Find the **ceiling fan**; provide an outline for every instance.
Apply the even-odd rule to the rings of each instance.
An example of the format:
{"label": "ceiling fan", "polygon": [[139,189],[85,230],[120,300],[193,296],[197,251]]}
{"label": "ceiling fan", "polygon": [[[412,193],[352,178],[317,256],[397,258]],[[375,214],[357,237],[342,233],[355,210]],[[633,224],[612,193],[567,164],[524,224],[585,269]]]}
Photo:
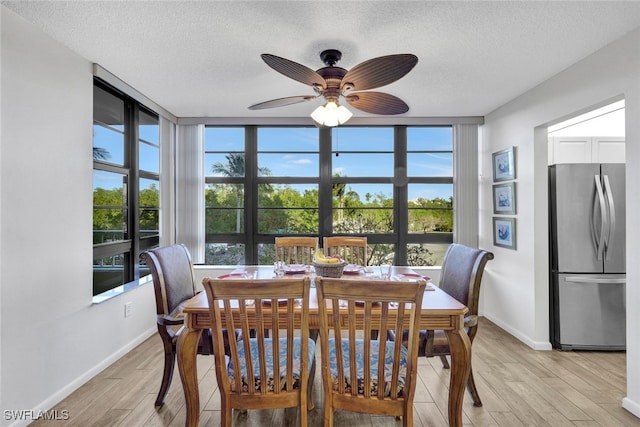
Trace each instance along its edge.
{"label": "ceiling fan", "polygon": [[[399,54],[377,57],[361,63],[348,70],[334,65],[342,58],[340,50],[331,49],[320,52],[320,58],[326,66],[315,71],[299,63],[270,54],[260,55],[266,64],[283,75],[312,87],[316,95],[293,96],[275,99],[252,105],[248,109],[255,110],[279,107],[312,100],[321,96],[325,98],[326,104],[319,107],[310,115],[318,125],[334,126],[344,123],[352,114],[343,106],[339,106],[339,98],[343,97],[352,107],[368,113],[383,115],[392,115],[406,113],[409,109],[408,105],[398,97],[382,92],[362,92],[392,83],[407,74],[418,63],[418,58],[411,54]],[[326,114],[332,115],[328,120],[324,121]]]}

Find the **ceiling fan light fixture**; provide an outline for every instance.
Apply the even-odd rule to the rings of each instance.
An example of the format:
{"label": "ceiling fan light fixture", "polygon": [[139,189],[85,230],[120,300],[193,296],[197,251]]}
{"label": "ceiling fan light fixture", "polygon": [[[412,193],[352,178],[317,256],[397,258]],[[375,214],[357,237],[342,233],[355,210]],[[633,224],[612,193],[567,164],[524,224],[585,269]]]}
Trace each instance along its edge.
{"label": "ceiling fan light fixture", "polygon": [[311,117],[319,126],[334,127],[343,124],[351,118],[353,114],[345,107],[334,101],[330,101],[323,105],[322,105],[317,108],[311,113]]}

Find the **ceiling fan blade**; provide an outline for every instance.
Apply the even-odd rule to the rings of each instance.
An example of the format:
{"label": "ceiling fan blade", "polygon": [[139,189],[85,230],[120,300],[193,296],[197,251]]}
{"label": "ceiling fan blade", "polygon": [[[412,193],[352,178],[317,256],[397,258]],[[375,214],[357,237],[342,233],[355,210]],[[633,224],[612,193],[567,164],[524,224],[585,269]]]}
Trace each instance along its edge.
{"label": "ceiling fan blade", "polygon": [[269,54],[262,54],[261,56],[265,63],[275,70],[284,75],[295,80],[307,85],[314,86],[318,86],[324,89],[326,85],[325,79],[312,69],[290,60]]}
{"label": "ceiling fan blade", "polygon": [[399,79],[408,73],[417,64],[418,60],[417,56],[410,54],[397,54],[374,58],[354,66],[342,79],[341,90],[367,90],[377,88],[391,83]]}
{"label": "ceiling fan blade", "polygon": [[409,109],[408,105],[398,97],[386,93],[378,92],[358,92],[345,96],[346,101],[352,106],[362,111],[374,114],[385,115],[391,115],[406,113]]}
{"label": "ceiling fan blade", "polygon": [[312,100],[318,97],[316,96],[293,96],[291,97],[287,97],[275,99],[252,105],[253,106],[247,107],[251,110],[255,110],[272,108],[279,107]]}

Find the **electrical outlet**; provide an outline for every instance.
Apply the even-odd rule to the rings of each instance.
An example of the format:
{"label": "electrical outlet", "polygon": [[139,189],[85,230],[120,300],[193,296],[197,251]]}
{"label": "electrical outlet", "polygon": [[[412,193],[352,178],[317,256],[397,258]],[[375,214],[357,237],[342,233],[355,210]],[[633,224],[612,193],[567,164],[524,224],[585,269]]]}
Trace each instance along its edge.
{"label": "electrical outlet", "polygon": [[126,302],[124,308],[124,316],[126,317],[130,317],[132,314],[132,302]]}

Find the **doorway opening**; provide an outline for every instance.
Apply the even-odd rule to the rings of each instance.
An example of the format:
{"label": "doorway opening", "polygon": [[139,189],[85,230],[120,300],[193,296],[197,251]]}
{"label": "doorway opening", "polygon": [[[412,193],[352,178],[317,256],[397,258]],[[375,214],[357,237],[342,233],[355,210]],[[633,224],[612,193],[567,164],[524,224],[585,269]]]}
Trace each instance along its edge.
{"label": "doorway opening", "polygon": [[548,127],[548,164],[573,163],[625,163],[625,101],[621,100],[561,122]]}
{"label": "doorway opening", "polygon": [[624,99],[547,127],[548,145],[549,274],[550,337],[553,348],[565,350],[626,350],[626,270],[625,135],[625,110]]}

